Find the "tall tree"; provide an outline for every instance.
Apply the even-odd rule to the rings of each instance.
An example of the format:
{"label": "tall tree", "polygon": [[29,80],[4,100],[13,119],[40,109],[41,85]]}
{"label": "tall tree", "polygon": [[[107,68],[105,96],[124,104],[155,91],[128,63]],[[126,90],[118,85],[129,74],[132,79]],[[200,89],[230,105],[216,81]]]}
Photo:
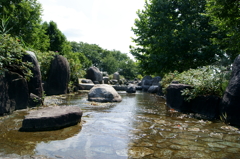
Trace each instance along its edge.
{"label": "tall tree", "polygon": [[49,51],[59,52],[59,54],[63,55],[68,53],[72,51],[71,45],[70,42],[68,42],[64,34],[58,29],[57,24],[53,21],[48,22],[50,23],[45,22],[44,21],[43,26],[46,30],[46,35],[48,35],[50,39],[50,46]]}
{"label": "tall tree", "polygon": [[213,38],[212,32],[216,30],[217,28],[209,24],[210,18],[206,14],[205,4],[206,6],[206,0],[149,0],[149,2],[146,1],[144,10],[137,12],[138,17],[135,21],[135,26],[131,29],[137,37],[132,39],[136,43],[136,47],[130,46],[132,55],[136,57],[140,64],[140,67],[148,74],[155,74],[153,73],[163,74],[174,70],[183,71],[187,69],[209,64],[215,61],[215,55],[219,54],[217,45],[213,45],[210,39]]}
{"label": "tall tree", "polygon": [[35,0],[1,0],[0,3],[0,20],[1,24],[0,31],[6,31],[4,32],[12,35],[10,36],[16,36],[22,40],[23,40],[26,45],[36,49],[42,50],[46,50],[47,44],[49,41],[48,37],[44,34],[44,31],[41,26],[41,10],[42,12],[41,5]]}
{"label": "tall tree", "polygon": [[227,0],[229,1],[223,0],[208,0],[207,3],[208,13],[213,21],[212,24],[216,25],[219,29],[214,33],[218,34],[218,37],[214,38],[215,43],[220,45],[221,47],[230,58],[230,62],[232,62],[239,53],[240,55],[240,1],[238,0]]}

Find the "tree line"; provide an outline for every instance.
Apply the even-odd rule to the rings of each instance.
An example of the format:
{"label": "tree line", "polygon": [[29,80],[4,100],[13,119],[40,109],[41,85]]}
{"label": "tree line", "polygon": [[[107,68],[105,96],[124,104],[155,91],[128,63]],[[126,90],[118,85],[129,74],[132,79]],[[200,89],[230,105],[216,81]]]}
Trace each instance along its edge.
{"label": "tree line", "polygon": [[42,14],[42,8],[40,3],[36,0],[2,0],[0,3],[0,32],[3,37],[8,34],[21,44],[24,49],[31,50],[35,52],[38,58],[41,68],[42,75],[44,80],[46,79],[51,60],[53,59],[53,56],[57,54],[62,55],[67,58],[70,64],[71,74],[71,80],[76,82],[79,77],[84,77],[86,69],[92,66],[96,66],[102,71],[112,74],[117,71],[126,78],[132,79],[136,77],[138,72],[137,69],[137,64],[125,53],[115,50],[108,50],[102,48],[96,44],[90,44],[83,42],[68,41],[65,35],[61,31],[58,27],[56,22],[52,21],[48,22],[43,22],[41,18]]}
{"label": "tree line", "polygon": [[132,39],[136,44],[136,46],[131,46],[131,53],[137,60],[144,73],[149,74],[165,74],[176,70],[180,72],[190,69],[213,64],[230,65],[240,52],[240,0],[230,0],[226,1],[222,0],[149,0],[145,2],[144,9],[137,12],[138,17],[135,21],[134,26],[132,30],[137,37]]}

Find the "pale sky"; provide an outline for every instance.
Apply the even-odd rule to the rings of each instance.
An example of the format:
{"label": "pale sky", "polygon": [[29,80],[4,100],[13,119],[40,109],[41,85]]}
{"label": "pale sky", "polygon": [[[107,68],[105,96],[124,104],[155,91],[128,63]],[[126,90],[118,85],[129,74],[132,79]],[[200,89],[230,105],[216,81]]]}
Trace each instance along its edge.
{"label": "pale sky", "polygon": [[145,0],[38,0],[38,2],[42,4],[43,11],[43,15],[42,20],[48,22],[52,20],[57,23],[58,27],[66,37],[67,37],[68,41],[85,42],[92,44],[98,44],[101,48],[109,50],[113,50],[113,49],[121,51],[123,53],[129,53],[129,45],[133,45],[132,41],[130,37],[133,37],[134,35],[130,28],[134,26],[134,21],[137,17],[136,11],[139,9],[143,10]]}

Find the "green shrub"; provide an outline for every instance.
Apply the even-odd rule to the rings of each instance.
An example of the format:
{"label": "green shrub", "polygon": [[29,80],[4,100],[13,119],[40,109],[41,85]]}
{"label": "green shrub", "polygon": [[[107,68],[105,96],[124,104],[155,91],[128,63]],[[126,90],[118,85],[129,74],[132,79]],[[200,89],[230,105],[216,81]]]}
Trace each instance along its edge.
{"label": "green shrub", "polygon": [[33,53],[34,51],[36,55],[39,63],[42,77],[42,80],[45,81],[47,80],[48,73],[50,68],[51,62],[54,58],[54,56],[58,53],[56,52],[51,51],[47,52],[42,52],[34,50]]}
{"label": "green shrub", "polygon": [[32,63],[28,62],[23,62],[22,60],[22,56],[26,54],[26,52],[22,46],[19,42],[21,40],[12,37],[9,35],[4,34],[0,34],[0,75],[2,75],[4,76],[6,71],[16,70],[20,71],[23,75],[25,79],[29,80],[32,75],[32,73],[30,69],[32,67]]}
{"label": "green shrub", "polygon": [[186,100],[188,101],[195,98],[196,97],[202,95],[204,96],[209,95],[213,95],[217,96],[222,97],[223,94],[228,84],[229,79],[230,75],[230,71],[229,70],[228,72],[226,67],[219,66],[215,66],[211,65],[212,66],[206,66],[196,69],[190,69],[190,70],[179,73],[176,71],[172,73],[165,75],[161,82],[163,88],[163,92],[166,93],[166,89],[172,81],[178,81],[178,82],[183,84],[192,85],[194,89],[186,89],[182,91],[182,95],[186,96]]}

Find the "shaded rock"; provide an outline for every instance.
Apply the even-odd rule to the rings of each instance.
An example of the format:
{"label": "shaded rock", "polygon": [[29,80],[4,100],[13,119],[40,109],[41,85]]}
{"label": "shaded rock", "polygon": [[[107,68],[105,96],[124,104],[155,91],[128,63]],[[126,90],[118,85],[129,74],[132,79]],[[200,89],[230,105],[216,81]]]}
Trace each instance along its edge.
{"label": "shaded rock", "polygon": [[127,90],[127,86],[125,85],[112,85],[113,88],[117,91],[126,91]]}
{"label": "shaded rock", "polygon": [[26,81],[20,74],[12,72],[5,72],[5,78],[4,76],[0,76],[0,115],[8,114],[13,112],[15,110],[23,109],[27,108],[28,104],[28,100],[29,98],[27,82]]}
{"label": "shaded rock", "polygon": [[155,85],[159,86],[159,82],[161,81],[161,77],[159,76],[155,77],[152,79],[152,85],[155,86]]}
{"label": "shaded rock", "polygon": [[42,109],[30,111],[28,115],[26,115],[24,120],[23,121],[22,126],[19,131],[40,131],[51,130],[55,130],[70,126],[75,125],[81,121],[82,113],[81,109],[79,107],[67,106],[56,106],[54,107],[47,107]]}
{"label": "shaded rock", "polygon": [[157,85],[152,85],[152,87],[151,85],[147,91],[149,93],[157,93],[159,89],[159,86]]}
{"label": "shaded rock", "polygon": [[191,101],[191,110],[193,113],[197,113],[201,115],[201,118],[212,120],[214,119],[218,119],[219,117],[219,106],[221,99],[219,97],[215,96],[199,96],[197,97]]}
{"label": "shaded rock", "polygon": [[184,96],[181,95],[181,91],[187,88],[191,89],[193,87],[188,85],[182,84],[170,84],[167,88],[166,100],[167,106],[181,112],[189,112],[190,108],[190,103],[184,100]]}
{"label": "shaded rock", "polygon": [[37,106],[42,105],[43,102],[41,98],[36,95],[32,93],[30,93],[29,104],[30,107],[34,107]]}
{"label": "shaded rock", "polygon": [[162,91],[162,87],[163,86],[159,85],[157,93],[157,95],[162,96],[164,96],[164,93]]}
{"label": "shaded rock", "polygon": [[104,84],[109,84],[109,77],[105,77],[107,76],[103,77]]}
{"label": "shaded rock", "polygon": [[231,78],[229,82],[228,86],[225,92],[221,103],[220,114],[226,116],[226,122],[232,124],[230,125],[240,126],[240,114],[239,116],[240,108],[239,104],[240,102],[240,54],[235,60],[232,67],[232,73]]}
{"label": "shaded rock", "polygon": [[136,86],[132,84],[129,84],[126,91],[128,93],[136,93]]}
{"label": "shaded rock", "polygon": [[70,69],[69,64],[66,58],[60,55],[56,55],[52,62],[51,63],[50,69],[46,84],[46,95],[55,95],[66,94],[68,89],[68,85],[70,78]]}
{"label": "shaded rock", "polygon": [[113,85],[114,85],[118,84],[118,80],[112,79],[114,80],[110,80],[110,84]]}
{"label": "shaded rock", "polygon": [[150,76],[146,76],[142,79],[141,84],[143,91],[147,91],[152,84],[152,77]]}
{"label": "shaded rock", "polygon": [[120,76],[118,72],[115,72],[113,75],[113,79],[119,81],[120,80]]}
{"label": "shaded rock", "polygon": [[30,51],[26,51],[27,54],[23,56],[23,59],[21,59],[25,62],[31,62],[33,65],[33,67],[29,69],[32,71],[33,77],[32,76],[28,82],[27,81],[28,85],[28,88],[29,94],[32,93],[40,97],[42,97],[43,93],[42,80],[41,73],[37,58],[36,59],[35,53]]}
{"label": "shaded rock", "polygon": [[122,101],[122,98],[121,97],[112,86],[104,84],[98,84],[94,86],[90,91],[88,95],[88,99],[89,101],[104,102],[118,102]]}
{"label": "shaded rock", "polygon": [[88,79],[83,79],[82,78],[81,83],[93,83],[92,80]]}
{"label": "shaded rock", "polygon": [[81,90],[89,90],[95,85],[92,83],[82,83],[78,85],[81,87]]}
{"label": "shaded rock", "polygon": [[93,82],[98,81],[100,83],[102,83],[103,78],[102,74],[98,68],[96,67],[91,67],[87,70],[86,74],[87,72],[86,77],[87,79],[91,79]]}

